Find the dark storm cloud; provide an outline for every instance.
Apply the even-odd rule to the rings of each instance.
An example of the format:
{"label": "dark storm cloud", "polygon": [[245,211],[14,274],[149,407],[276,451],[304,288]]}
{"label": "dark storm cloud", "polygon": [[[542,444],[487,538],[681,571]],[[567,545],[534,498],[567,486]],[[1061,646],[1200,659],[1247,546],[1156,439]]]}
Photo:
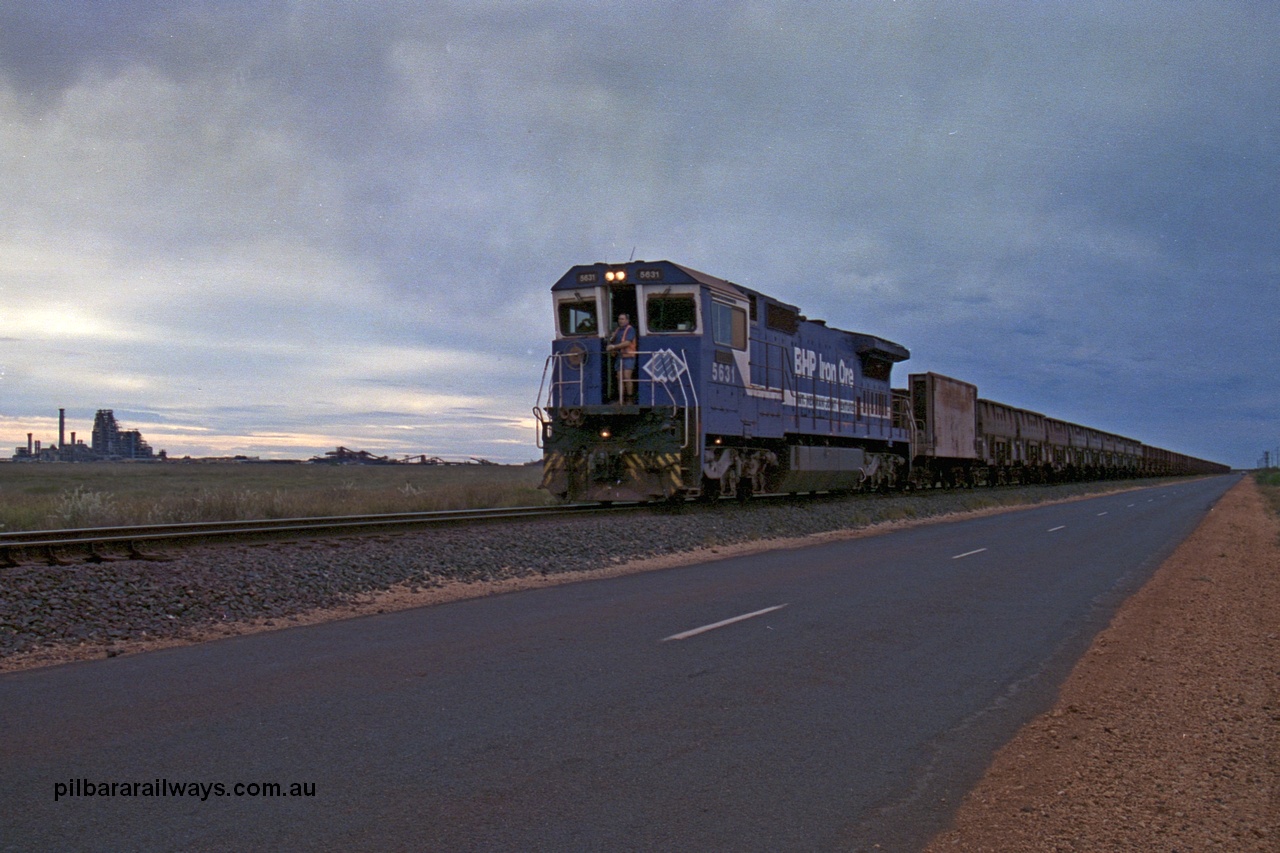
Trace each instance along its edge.
{"label": "dark storm cloud", "polygon": [[115,0],[71,6],[49,3],[6,3],[0,10],[0,70],[23,95],[44,99],[53,97],[78,81],[89,69],[111,75],[137,64],[157,65],[178,78],[207,73],[223,66],[229,56],[240,55],[258,32],[268,37],[283,16],[281,4],[230,3],[177,0]]}

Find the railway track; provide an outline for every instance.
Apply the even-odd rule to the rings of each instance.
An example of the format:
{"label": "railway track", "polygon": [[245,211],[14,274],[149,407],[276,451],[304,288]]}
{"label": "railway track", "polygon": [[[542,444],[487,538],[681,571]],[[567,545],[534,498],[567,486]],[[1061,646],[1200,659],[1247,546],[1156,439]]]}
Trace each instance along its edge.
{"label": "railway track", "polygon": [[[209,522],[86,528],[0,533],[0,569],[33,564],[69,565],[130,560],[166,561],[175,558],[171,552],[155,551],[155,547],[345,536],[471,524],[496,523],[532,519],[553,519],[592,514],[680,508],[662,504],[621,502],[613,504],[588,503],[554,506],[501,508]],[[848,493],[824,492],[801,495],[773,494],[755,496],[750,503],[782,502],[838,500],[849,497]],[[891,496],[863,494],[858,496],[870,500]],[[730,499],[721,499],[720,505],[735,503]]]}
{"label": "railway track", "polygon": [[355,535],[376,532],[531,519],[545,519],[635,509],[633,505],[602,506],[594,503],[549,507],[523,507],[235,521],[205,522],[14,532],[0,534],[0,567],[11,568],[34,562],[65,565],[134,559],[172,560],[173,554],[154,551],[154,547],[254,540],[302,538],[318,536]]}

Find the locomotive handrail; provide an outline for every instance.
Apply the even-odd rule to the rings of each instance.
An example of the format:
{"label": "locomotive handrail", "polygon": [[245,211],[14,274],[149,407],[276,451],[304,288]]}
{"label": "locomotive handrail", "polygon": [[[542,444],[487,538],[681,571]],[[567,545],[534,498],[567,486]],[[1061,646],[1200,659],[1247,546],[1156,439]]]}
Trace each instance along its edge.
{"label": "locomotive handrail", "polygon": [[[548,419],[544,409],[586,405],[587,377],[592,364],[602,357],[612,370],[611,365],[616,356],[610,353],[589,352],[580,350],[550,354],[545,361],[537,399],[533,411],[537,425],[537,447],[543,448],[542,439]],[[650,372],[647,378],[636,376],[637,400],[641,399],[641,390],[647,388],[651,406],[670,406],[674,412],[683,411],[683,429],[682,448],[688,448],[693,434],[691,427],[691,410],[698,406],[697,392],[685,356],[671,349],[657,350],[640,350],[635,353],[637,364],[654,364],[650,359],[661,358],[664,364],[672,364],[674,375],[657,376]],[[665,397],[665,402],[659,402],[659,388]],[[565,400],[576,399],[576,403]]]}
{"label": "locomotive handrail", "polygon": [[[536,436],[536,445],[539,449],[543,449],[543,438],[548,421],[542,405],[544,398],[544,392],[546,392],[546,407],[551,407],[554,401],[555,376],[554,369],[556,362],[557,354],[553,353],[546,358],[533,412],[537,425],[535,430]],[[552,373],[551,386],[548,385],[548,373]]]}
{"label": "locomotive handrail", "polygon": [[[688,448],[694,432],[690,427],[691,411],[698,408],[697,390],[692,378],[685,355],[669,349],[654,351],[636,351],[637,367],[642,359],[646,359],[648,368],[652,367],[654,358],[659,356],[677,366],[674,377],[660,378],[648,369],[649,379],[636,378],[637,388],[637,401],[640,397],[640,389],[648,384],[651,403],[657,407],[657,391],[660,387],[669,401],[674,414],[678,411],[683,412],[684,432],[681,445],[682,449]],[[679,388],[681,400],[677,401],[672,389],[673,384]],[[702,452],[701,439],[701,430],[698,430],[698,453],[700,458]],[[616,356],[610,354],[611,363]]]}

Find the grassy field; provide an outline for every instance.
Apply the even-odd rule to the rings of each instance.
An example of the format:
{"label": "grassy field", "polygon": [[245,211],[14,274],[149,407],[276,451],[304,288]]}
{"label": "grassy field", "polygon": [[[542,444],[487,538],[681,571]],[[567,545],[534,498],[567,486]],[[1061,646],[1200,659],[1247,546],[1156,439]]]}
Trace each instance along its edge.
{"label": "grassy field", "polygon": [[[10,464],[0,464],[0,532],[139,524],[317,516],[509,506],[533,506],[553,503],[537,486],[541,476],[540,466],[365,466],[223,464]],[[980,490],[969,494],[970,509],[1028,502],[1020,490],[987,492]],[[1254,474],[1272,504],[1280,513],[1280,468]],[[1117,484],[1093,484],[1089,487],[1061,486],[1059,492],[1105,490]]]}
{"label": "grassy field", "polygon": [[1276,468],[1262,469],[1255,472],[1255,477],[1262,491],[1266,495],[1276,512],[1280,514],[1280,469]]}
{"label": "grassy field", "polygon": [[9,531],[161,523],[459,509],[498,506],[529,506],[550,503],[546,493],[536,488],[542,474],[539,466],[427,466],[423,465],[357,466],[244,464],[0,464],[0,531]]}

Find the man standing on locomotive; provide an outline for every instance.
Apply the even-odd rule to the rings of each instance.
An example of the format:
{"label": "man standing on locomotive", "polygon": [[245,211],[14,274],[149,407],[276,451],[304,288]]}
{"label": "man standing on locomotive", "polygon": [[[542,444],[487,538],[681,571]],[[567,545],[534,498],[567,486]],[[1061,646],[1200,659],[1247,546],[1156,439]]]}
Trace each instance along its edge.
{"label": "man standing on locomotive", "polygon": [[628,313],[618,314],[618,325],[608,340],[606,348],[608,352],[614,353],[617,360],[617,369],[619,396],[619,403],[637,402],[634,377],[637,364],[637,334],[635,328],[630,325]]}

